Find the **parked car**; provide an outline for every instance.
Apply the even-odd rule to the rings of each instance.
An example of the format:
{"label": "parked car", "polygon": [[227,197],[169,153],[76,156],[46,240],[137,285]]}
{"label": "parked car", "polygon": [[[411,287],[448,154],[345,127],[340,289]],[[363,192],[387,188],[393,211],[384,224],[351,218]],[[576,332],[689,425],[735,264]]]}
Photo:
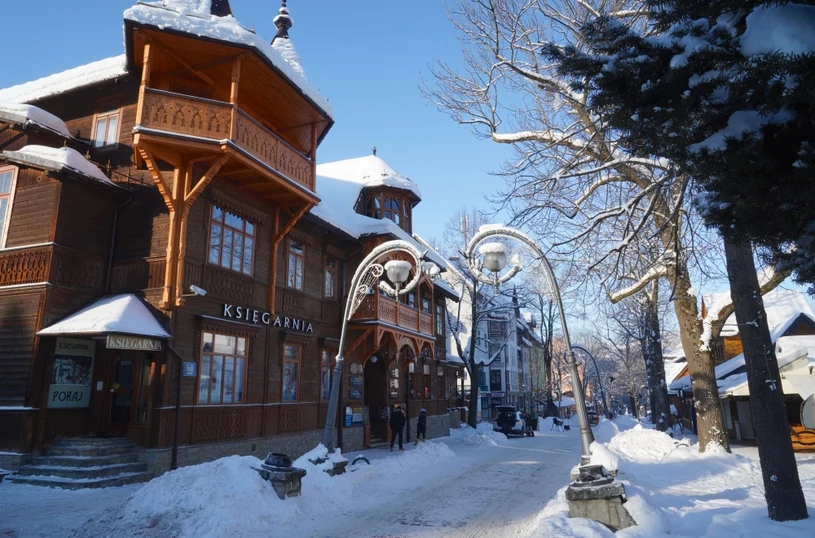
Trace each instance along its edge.
{"label": "parked car", "polygon": [[533,432],[527,428],[526,422],[521,413],[516,410],[514,406],[495,406],[498,413],[494,430],[503,433],[508,437],[513,436],[523,437],[524,436],[534,436]]}
{"label": "parked car", "polygon": [[590,426],[591,425],[595,425],[599,424],[599,416],[595,411],[591,410],[587,411],[587,413]]}

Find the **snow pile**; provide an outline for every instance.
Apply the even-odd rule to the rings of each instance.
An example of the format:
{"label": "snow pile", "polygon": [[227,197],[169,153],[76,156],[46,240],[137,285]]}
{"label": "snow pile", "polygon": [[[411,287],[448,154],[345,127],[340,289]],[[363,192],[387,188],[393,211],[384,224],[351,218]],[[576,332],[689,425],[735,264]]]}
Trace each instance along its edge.
{"label": "snow pile", "polygon": [[639,462],[660,461],[673,451],[676,447],[675,441],[665,433],[654,430],[643,428],[639,425],[634,428],[615,435],[608,444],[608,449],[626,459]]}
{"label": "snow pile", "polygon": [[38,107],[31,105],[6,102],[0,102],[0,120],[27,125],[32,124],[50,130],[57,134],[66,138],[72,138],[72,137],[65,123],[58,117]]}
{"label": "snow pile", "polygon": [[32,81],[10,87],[0,90],[0,101],[19,103],[29,103],[100,82],[117,78],[126,74],[126,55],[122,54],[114,57],[101,60]]}
{"label": "snow pile", "polygon": [[272,488],[252,467],[260,467],[261,460],[250,456],[231,456],[203,464],[181,468],[167,473],[151,481],[129,498],[122,507],[108,510],[97,520],[90,520],[75,532],[76,537],[109,536],[141,536],[162,537],[181,536],[214,537],[236,535],[248,535],[237,532],[236,523],[241,522],[240,529],[273,536],[277,526],[294,518],[298,511],[296,504],[281,501]]}
{"label": "snow pile", "polygon": [[69,147],[55,148],[38,145],[27,145],[17,151],[4,151],[3,155],[9,159],[34,166],[56,171],[69,170],[105,184],[116,185],[106,177],[99,168],[85,158],[77,151]]}
{"label": "snow pile", "polygon": [[497,437],[505,437],[491,430],[485,431],[472,428],[466,424],[462,424],[460,428],[450,430],[450,437],[459,441],[461,444],[471,446],[497,446],[499,443]]}
{"label": "snow pile", "polygon": [[591,464],[596,465],[602,465],[607,471],[616,471],[619,467],[619,459],[606,445],[595,441],[592,443],[590,448],[591,452]]}
{"label": "snow pile", "polygon": [[[443,442],[427,442],[410,451],[357,466],[356,471],[333,477],[322,471],[334,461],[345,459],[339,450],[330,453],[321,445],[296,460],[293,465],[308,471],[302,482],[302,496],[284,500],[278,498],[271,485],[254,470],[263,463],[258,458],[250,456],[230,456],[215,461],[182,468],[167,473],[149,482],[122,505],[110,509],[97,518],[88,521],[75,532],[74,537],[121,536],[148,536],[152,538],[189,537],[200,538],[266,536],[279,536],[281,527],[298,519],[316,520],[358,508],[362,502],[375,506],[377,499],[366,499],[364,494],[372,483],[394,482],[436,465],[447,465],[457,457]],[[308,460],[327,456],[330,460],[324,464],[314,465]]]}

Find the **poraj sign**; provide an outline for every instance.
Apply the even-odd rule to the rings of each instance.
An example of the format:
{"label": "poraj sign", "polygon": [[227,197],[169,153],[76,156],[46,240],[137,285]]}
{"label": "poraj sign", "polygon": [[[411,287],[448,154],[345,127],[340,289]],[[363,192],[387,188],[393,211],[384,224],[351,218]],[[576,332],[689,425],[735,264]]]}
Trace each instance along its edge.
{"label": "poraj sign", "polygon": [[312,323],[300,319],[283,316],[274,316],[269,312],[261,312],[257,310],[229,304],[223,304],[222,317],[255,324],[262,323],[266,325],[271,325],[279,328],[297,330],[302,332],[313,333],[313,328]]}
{"label": "poraj sign", "polygon": [[57,338],[54,354],[54,363],[52,371],[48,395],[48,408],[80,408],[89,406],[95,349],[95,342],[91,340],[85,340],[66,338]]}

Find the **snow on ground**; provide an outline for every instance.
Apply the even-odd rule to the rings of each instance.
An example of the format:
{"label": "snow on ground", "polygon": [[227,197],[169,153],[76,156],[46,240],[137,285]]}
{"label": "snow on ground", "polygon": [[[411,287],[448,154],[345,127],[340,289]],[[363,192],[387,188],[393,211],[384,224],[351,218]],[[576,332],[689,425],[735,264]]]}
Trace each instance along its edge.
{"label": "snow on ground", "polygon": [[625,505],[639,525],[614,533],[599,524],[588,520],[568,518],[568,505],[563,487],[541,513],[537,528],[531,535],[537,537],[575,537],[586,538],[631,537],[656,538],[664,536],[679,537],[763,537],[786,538],[815,535],[815,455],[798,455],[799,472],[809,507],[810,519],[797,522],[776,523],[769,520],[763,495],[762,479],[756,449],[752,447],[735,447],[731,455],[723,450],[710,450],[703,454],[699,453],[697,444],[674,440],[666,434],[636,424],[631,417],[619,417],[611,421],[603,421],[594,431],[599,440],[618,430],[604,445],[606,451],[617,457],[619,465],[618,477],[625,484],[628,501]]}
{"label": "snow on ground", "polygon": [[263,536],[338,537],[412,536],[421,537],[526,536],[537,524],[538,514],[545,504],[568,480],[568,470],[578,458],[579,438],[575,431],[538,433],[535,438],[504,438],[485,423],[476,431],[455,430],[450,438],[405,446],[406,452],[390,452],[386,447],[341,455],[352,461],[357,454],[364,454],[372,464],[356,463],[354,471],[332,478],[301,458],[296,464],[307,468],[302,497],[281,501],[252,468],[261,462],[255,457],[233,456],[167,473],[144,485],[76,492],[0,483],[0,536],[19,538],[138,536],[155,538],[229,536],[236,538]]}

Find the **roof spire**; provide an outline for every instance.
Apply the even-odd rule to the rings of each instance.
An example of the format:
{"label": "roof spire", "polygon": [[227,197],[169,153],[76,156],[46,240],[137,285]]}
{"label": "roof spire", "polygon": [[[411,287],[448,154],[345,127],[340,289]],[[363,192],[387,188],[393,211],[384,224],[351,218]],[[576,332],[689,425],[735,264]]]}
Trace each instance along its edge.
{"label": "roof spire", "polygon": [[278,14],[273,20],[274,25],[277,27],[277,32],[272,41],[273,42],[279,38],[289,39],[288,30],[292,27],[293,23],[287,7],[287,0],[282,0],[282,5],[278,12]]}
{"label": "roof spire", "polygon": [[210,9],[211,16],[212,15],[220,17],[224,17],[232,14],[231,6],[230,5],[229,0],[211,0]]}

